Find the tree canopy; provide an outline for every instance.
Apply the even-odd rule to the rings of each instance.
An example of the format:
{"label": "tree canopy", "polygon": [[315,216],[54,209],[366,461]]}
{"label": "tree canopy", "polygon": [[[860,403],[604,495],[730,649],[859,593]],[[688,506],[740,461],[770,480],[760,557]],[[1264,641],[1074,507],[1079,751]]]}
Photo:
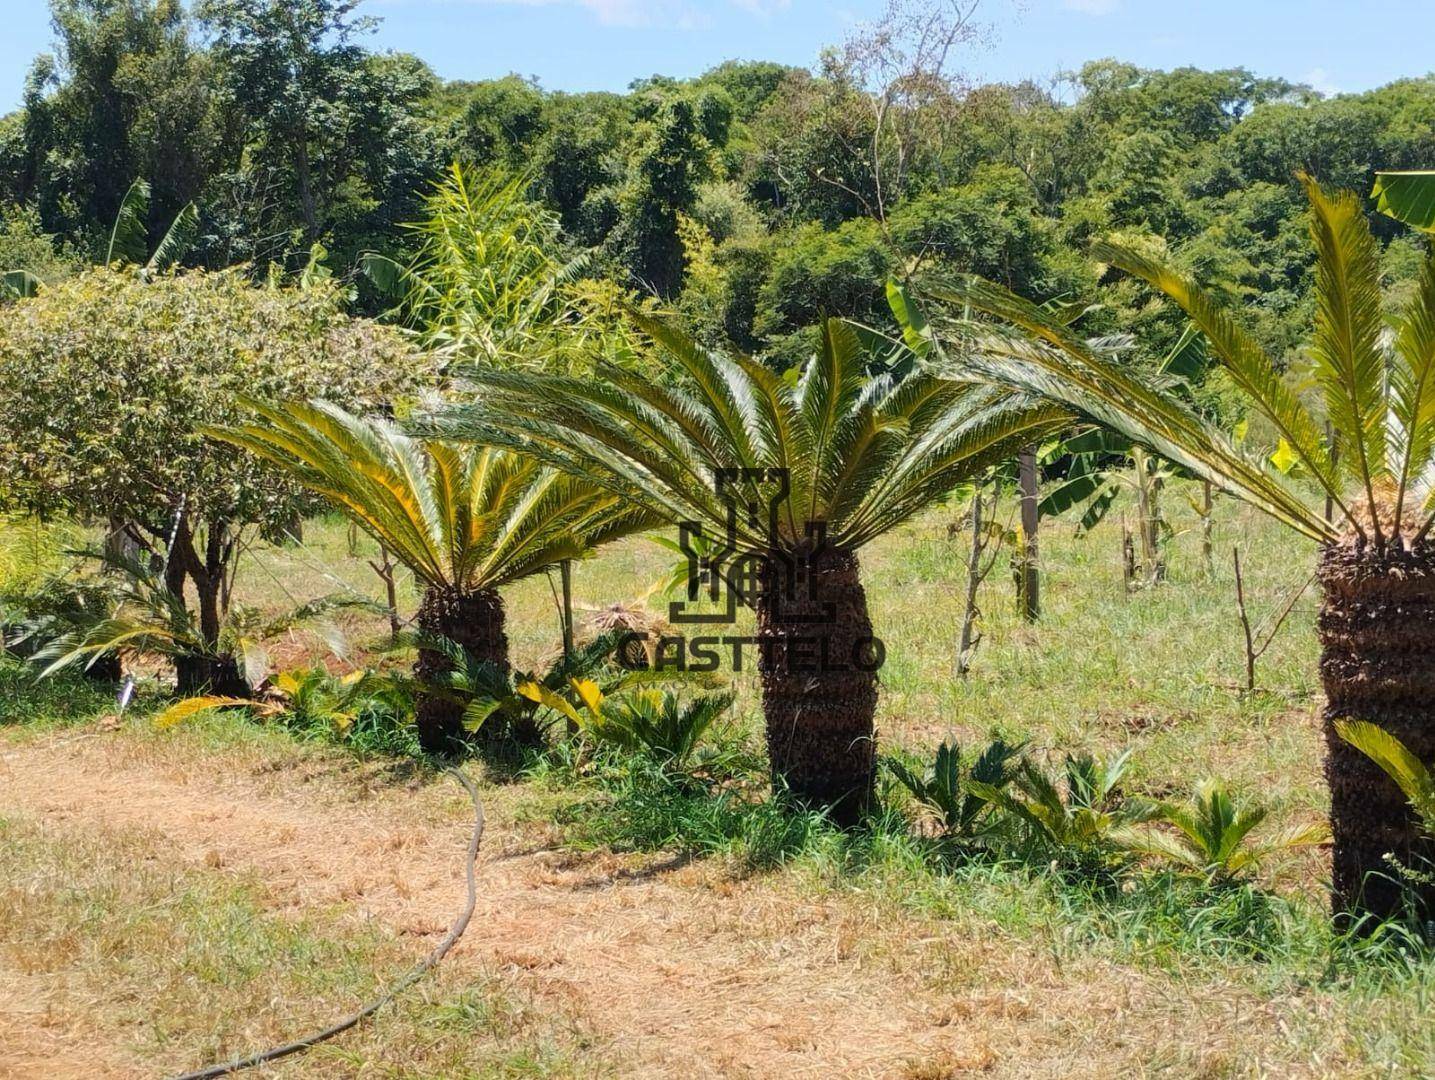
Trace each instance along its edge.
{"label": "tree canopy", "polygon": [[[377,315],[390,300],[355,272],[368,251],[408,263],[425,239],[402,225],[423,219],[432,184],[454,163],[510,177],[555,227],[545,242],[564,265],[581,254],[583,276],[662,299],[712,344],[734,344],[784,367],[811,352],[822,316],[880,316],[882,277],[976,272],[1037,299],[1093,299],[1099,267],[1085,257],[1089,240],[1115,235],[1128,244],[1159,243],[1162,256],[1246,308],[1259,343],[1280,357],[1298,345],[1308,321],[1312,271],[1298,171],[1330,186],[1369,192],[1375,169],[1420,169],[1435,159],[1435,77],[1411,78],[1365,93],[1327,97],[1289,80],[1239,69],[1156,71],[1105,58],[1041,83],[973,85],[959,71],[976,28],[959,20],[938,27],[889,25],[828,52],[811,69],[733,60],[690,80],[652,75],[621,94],[552,92],[517,74],[480,82],[444,82],[418,58],[368,49],[373,22],[353,0],[207,0],[187,8],[174,0],[53,0],[57,47],[33,62],[21,110],[0,120],[0,191],[6,192],[4,247],[36,256],[38,243],[85,264],[102,245],[124,193],[136,178],[150,183],[152,233],[193,200],[200,215],[188,265],[298,271],[320,241],[337,276],[357,280],[359,308]],[[1145,287],[1123,280],[1086,321],[1092,332],[1138,331],[1157,355],[1180,335],[1181,314]],[[1396,221],[1373,217],[1386,282],[1413,282],[1419,247]]]}

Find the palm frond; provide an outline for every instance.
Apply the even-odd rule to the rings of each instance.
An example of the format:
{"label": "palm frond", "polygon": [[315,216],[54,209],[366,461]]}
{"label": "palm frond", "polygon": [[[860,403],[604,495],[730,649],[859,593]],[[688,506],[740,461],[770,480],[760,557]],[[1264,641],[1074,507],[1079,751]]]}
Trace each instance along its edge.
{"label": "palm frond", "polygon": [[[474,401],[442,410],[422,422],[422,429],[441,436],[528,448],[551,465],[641,504],[670,522],[695,521],[722,537],[731,523],[740,543],[751,549],[802,544],[815,526],[823,528],[830,543],[855,549],[898,524],[1016,447],[1066,422],[1066,410],[999,389],[966,387],[927,375],[870,374],[884,365],[869,337],[837,320],[825,325],[820,350],[793,382],[745,356],[728,356],[705,349],[671,323],[632,312],[633,321],[673,358],[680,373],[676,385],[657,387],[605,367],[598,382],[550,375],[521,375],[471,367],[462,370],[477,393]],[[762,478],[784,477],[789,486],[774,538],[765,521],[732,512],[730,502],[716,494],[719,474],[736,475],[753,506],[764,506],[772,490]]]}
{"label": "palm frond", "polygon": [[1418,289],[1398,321],[1396,341],[1390,369],[1391,412],[1398,438],[1395,449],[1398,477],[1393,521],[1397,530],[1401,527],[1406,496],[1412,485],[1420,480],[1430,465],[1435,448],[1435,257],[1428,257],[1422,269]]}
{"label": "palm frond", "polygon": [[[1316,311],[1314,335],[1310,351],[1343,462],[1348,462],[1363,486],[1370,506],[1375,506],[1375,484],[1386,477],[1386,436],[1385,365],[1381,339],[1383,321],[1381,309],[1379,251],[1359,201],[1351,194],[1328,195],[1309,178],[1303,178],[1312,210],[1310,231],[1317,252],[1315,293]],[[1380,543],[1379,515],[1372,513],[1370,524]]]}
{"label": "palm frond", "polygon": [[1428,832],[1435,836],[1435,773],[1396,737],[1377,725],[1364,721],[1343,720],[1336,722],[1335,729],[1340,738],[1366,755],[1393,780],[1420,816]]}
{"label": "palm frond", "polygon": [[[965,320],[951,324],[945,332],[955,340],[940,371],[950,376],[988,379],[1061,404],[1143,445],[1225,490],[1237,494],[1283,522],[1317,540],[1333,539],[1335,529],[1304,502],[1266,462],[1247,455],[1232,440],[1176,397],[1144,381],[1129,368],[1109,360],[1029,302],[992,283],[971,276],[935,285],[931,290],[934,297],[999,318],[1016,330]],[[1316,455],[1326,454],[1310,417],[1292,398],[1271,369],[1269,377],[1275,395],[1289,400],[1291,430],[1309,430]],[[1223,340],[1245,341],[1229,324],[1223,329],[1208,319],[1219,333],[1208,335],[1219,352]],[[1250,352],[1237,350],[1248,361]]]}
{"label": "palm frond", "polygon": [[489,447],[461,446],[407,436],[387,420],[359,418],[325,402],[272,405],[247,401],[257,419],[234,427],[206,429],[206,433],[250,450],[288,472],[297,482],[322,495],[381,542],[424,583],[471,590],[499,587],[591,551],[595,546],[654,526],[661,519],[642,505],[626,501],[608,488],[551,470],[535,457]]}

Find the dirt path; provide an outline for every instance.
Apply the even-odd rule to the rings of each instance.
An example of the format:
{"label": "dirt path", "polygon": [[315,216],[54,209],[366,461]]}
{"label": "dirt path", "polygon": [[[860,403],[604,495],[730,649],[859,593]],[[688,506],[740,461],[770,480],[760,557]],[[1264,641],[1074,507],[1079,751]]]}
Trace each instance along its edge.
{"label": "dirt path", "polygon": [[[1013,952],[1012,943],[939,940],[902,943],[904,973],[870,949],[884,929],[856,903],[801,898],[757,883],[715,881],[704,868],[533,849],[533,828],[518,829],[493,813],[480,868],[480,903],[466,938],[448,962],[517,976],[534,994],[576,1012],[635,1075],[665,1077],[839,1077],[946,1076],[970,1069],[1011,1074],[1085,1073],[1093,1064],[1082,1044],[1108,1025],[1161,1023],[1163,990],[1136,976],[1100,987]],[[256,768],[216,783],[200,762],[165,760],[117,735],[60,745],[31,744],[0,754],[0,811],[92,829],[148,830],[159,854],[218,872],[257,872],[277,909],[340,903],[356,917],[378,917],[426,948],[459,906],[468,809],[459,789],[384,787],[362,802],[340,796],[324,776],[268,775]],[[0,997],[0,1075],[64,1075],[71,1057],[74,1075],[107,1076],[92,1032],[34,1014],[25,1001]],[[925,990],[919,968],[924,951],[973,972],[969,992],[937,996]],[[1186,1022],[1213,1035],[1230,1017],[1185,1012]]]}

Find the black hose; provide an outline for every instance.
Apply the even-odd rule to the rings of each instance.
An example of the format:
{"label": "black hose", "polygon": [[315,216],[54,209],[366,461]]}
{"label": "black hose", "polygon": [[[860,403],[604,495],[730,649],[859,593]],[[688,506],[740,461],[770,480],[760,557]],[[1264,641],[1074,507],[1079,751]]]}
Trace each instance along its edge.
{"label": "black hose", "polygon": [[484,816],[477,792],[471,780],[458,769],[451,768],[446,770],[462,784],[473,802],[475,821],[466,859],[467,900],[464,908],[443,940],[427,957],[396,982],[379,998],[329,1027],[295,1041],[179,1076],[174,1080],[207,1080],[249,1068],[303,1051],[353,1028],[387,1004],[437,965],[465,932],[476,907],[476,859],[484,827]]}

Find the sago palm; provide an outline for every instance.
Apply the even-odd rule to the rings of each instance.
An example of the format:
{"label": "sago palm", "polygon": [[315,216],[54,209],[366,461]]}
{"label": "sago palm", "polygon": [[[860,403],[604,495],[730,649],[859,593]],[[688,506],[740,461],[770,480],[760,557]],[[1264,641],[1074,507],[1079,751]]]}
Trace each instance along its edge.
{"label": "sago palm", "polygon": [[[1435,759],[1435,548],[1429,475],[1435,452],[1435,261],[1427,261],[1417,293],[1389,324],[1381,305],[1379,249],[1354,194],[1328,194],[1307,179],[1316,263],[1316,315],[1308,351],[1322,407],[1310,408],[1292,391],[1278,368],[1233,316],[1189,278],[1129,248],[1098,243],[1095,258],[1150,284],[1179,304],[1208,339],[1211,352],[1281,438],[1281,457],[1297,466],[1290,473],[1310,482],[1301,486],[1241,450],[1179,401],[1098,355],[1035,306],[988,282],[968,279],[935,290],[939,298],[998,317],[1006,326],[957,320],[948,325],[937,363],[945,369],[1042,394],[1130,437],[1264,511],[1319,544],[1321,675],[1326,695],[1326,774],[1330,787],[1335,912],[1392,914],[1402,906],[1401,887],[1383,873],[1387,852],[1407,863],[1434,854],[1396,784],[1336,733],[1338,720],[1369,719],[1390,730],[1424,761]],[[1329,522],[1308,496],[1311,485],[1330,499],[1336,521]],[[1421,902],[1435,903],[1435,888]]]}
{"label": "sago palm", "polygon": [[1157,805],[1157,817],[1174,828],[1174,832],[1147,826],[1133,827],[1121,842],[1132,850],[1165,859],[1206,876],[1213,883],[1229,883],[1268,860],[1297,848],[1323,843],[1327,835],[1324,826],[1301,825],[1275,835],[1257,839],[1251,835],[1269,814],[1265,806],[1238,803],[1219,780],[1210,777],[1198,784],[1189,805],[1162,803]]}
{"label": "sago palm", "polygon": [[[329,403],[251,404],[258,418],[249,424],[207,432],[248,449],[285,470],[295,480],[324,497],[383,544],[426,588],[415,620],[421,633],[454,641],[478,661],[508,672],[509,660],[500,587],[588,553],[600,544],[655,525],[657,518],[602,487],[543,466],[536,459],[496,449],[478,449],[410,438],[389,421],[356,417]],[[426,751],[445,750],[462,734],[463,704],[442,692],[421,692],[417,707],[418,734]],[[414,673],[430,690],[452,662],[439,650],[421,647]]]}
{"label": "sago palm", "polygon": [[561,469],[601,485],[675,523],[689,523],[733,551],[729,585],[750,569],[757,584],[736,590],[755,610],[767,743],[774,782],[804,802],[829,807],[837,820],[852,820],[869,800],[873,781],[877,650],[858,564],[858,550],[983,469],[1059,426],[1066,411],[1010,392],[925,376],[867,375],[884,352],[856,329],[834,319],[824,325],[819,349],[803,371],[785,377],[751,358],[708,351],[670,324],[634,315],[635,322],[672,358],[674,382],[663,386],[610,366],[595,380],[466,371],[480,391],[474,403],[453,408],[430,421],[436,430],[450,437],[526,445]]}

